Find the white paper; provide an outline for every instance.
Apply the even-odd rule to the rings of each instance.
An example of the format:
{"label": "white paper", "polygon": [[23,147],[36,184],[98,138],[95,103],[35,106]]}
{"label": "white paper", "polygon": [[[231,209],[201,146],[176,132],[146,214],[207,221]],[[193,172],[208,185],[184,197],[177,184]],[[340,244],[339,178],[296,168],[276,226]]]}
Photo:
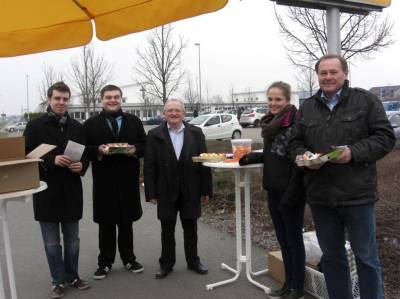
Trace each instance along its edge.
{"label": "white paper", "polygon": [[85,148],[85,146],[81,144],[69,140],[65,149],[64,154],[64,155],[68,156],[71,160],[75,162],[79,162],[80,161]]}

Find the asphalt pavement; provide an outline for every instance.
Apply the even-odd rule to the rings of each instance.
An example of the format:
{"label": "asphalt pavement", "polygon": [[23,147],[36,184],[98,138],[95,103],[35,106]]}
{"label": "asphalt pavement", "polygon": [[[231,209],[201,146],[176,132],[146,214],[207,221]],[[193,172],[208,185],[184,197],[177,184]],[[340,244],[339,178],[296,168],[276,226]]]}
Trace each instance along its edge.
{"label": "asphalt pavement", "polygon": [[[183,247],[182,232],[179,220],[177,226],[177,262],[173,272],[164,280],[155,280],[154,275],[159,268],[158,259],[161,251],[160,242],[160,224],[156,217],[156,206],[143,202],[144,215],[138,222],[134,223],[134,234],[135,254],[146,270],[140,274],[133,274],[124,269],[118,255],[111,272],[106,279],[99,281],[93,280],[93,273],[96,269],[98,252],[97,237],[97,225],[92,221],[91,180],[90,171],[84,178],[84,216],[80,223],[80,237],[81,241],[80,258],[80,273],[81,277],[90,281],[92,288],[84,291],[66,288],[66,298],[85,298],[107,299],[132,298],[139,299],[159,298],[174,299],[189,298],[193,299],[202,298],[212,299],[241,298],[266,298],[265,292],[248,282],[244,274],[234,283],[207,291],[206,284],[232,278],[231,274],[221,269],[219,265],[223,262],[235,267],[235,239],[231,236],[212,229],[199,221],[199,254],[202,261],[209,269],[209,275],[199,275],[186,269]],[[49,298],[50,276],[38,223],[33,220],[32,203],[12,202],[8,204],[9,224],[18,298],[25,299]],[[266,267],[266,252],[260,248],[253,246],[253,268],[255,272]],[[0,246],[1,267],[4,277],[6,273],[4,246],[1,237]],[[269,276],[265,275],[255,278],[260,282],[269,286],[277,286]],[[10,294],[7,280],[5,284],[6,293]]]}

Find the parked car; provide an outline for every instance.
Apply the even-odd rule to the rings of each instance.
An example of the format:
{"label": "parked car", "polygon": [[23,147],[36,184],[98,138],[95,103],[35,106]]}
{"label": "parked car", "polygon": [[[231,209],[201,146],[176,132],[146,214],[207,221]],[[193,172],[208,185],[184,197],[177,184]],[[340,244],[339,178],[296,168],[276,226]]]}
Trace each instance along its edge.
{"label": "parked car", "polygon": [[190,121],[189,123],[197,126],[201,128],[207,140],[212,139],[237,139],[241,138],[242,134],[242,128],[237,119],[236,115],[220,113],[209,114],[201,115],[197,117]]}
{"label": "parked car", "polygon": [[264,107],[262,108],[248,108],[244,110],[241,114],[240,119],[240,124],[244,127],[248,127],[246,126],[252,125],[257,128],[260,124],[260,121],[263,116],[268,112],[268,108]]}
{"label": "parked car", "polygon": [[164,116],[160,115],[156,115],[158,116],[155,116],[151,118],[149,118],[146,122],[147,125],[157,125],[161,124],[164,120],[165,119]]}
{"label": "parked car", "polygon": [[184,120],[187,122],[190,122],[194,117],[194,112],[190,111],[186,111],[185,114]]}
{"label": "parked car", "polygon": [[394,130],[396,138],[396,144],[395,148],[400,148],[400,112],[395,112],[395,113],[389,116],[389,120]]}
{"label": "parked car", "polygon": [[5,127],[5,131],[10,132],[24,131],[26,126],[26,122],[19,122],[12,124]]}
{"label": "parked car", "polygon": [[385,101],[387,102],[383,102],[383,105],[386,113],[388,117],[393,114],[399,111],[400,111],[400,101]]}

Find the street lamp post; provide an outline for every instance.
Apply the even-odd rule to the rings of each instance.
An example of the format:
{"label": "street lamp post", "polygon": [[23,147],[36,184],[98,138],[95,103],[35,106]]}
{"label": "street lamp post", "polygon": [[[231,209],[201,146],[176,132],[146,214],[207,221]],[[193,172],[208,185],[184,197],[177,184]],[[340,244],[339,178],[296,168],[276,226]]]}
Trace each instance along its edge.
{"label": "street lamp post", "polygon": [[146,118],[146,122],[148,119],[147,120],[148,116],[147,106],[145,94],[146,91],[144,87],[142,86],[140,90],[142,93],[142,98],[144,102],[144,111],[145,109],[143,116],[147,117]]}
{"label": "street lamp post", "polygon": [[26,74],[26,92],[27,108],[27,121],[29,121],[29,82],[28,84],[29,80],[29,76],[30,75]]}
{"label": "street lamp post", "polygon": [[201,110],[202,97],[201,92],[202,94],[201,81],[201,56],[200,47],[200,43],[195,43],[194,45],[198,47],[198,73],[199,79],[199,110]]}

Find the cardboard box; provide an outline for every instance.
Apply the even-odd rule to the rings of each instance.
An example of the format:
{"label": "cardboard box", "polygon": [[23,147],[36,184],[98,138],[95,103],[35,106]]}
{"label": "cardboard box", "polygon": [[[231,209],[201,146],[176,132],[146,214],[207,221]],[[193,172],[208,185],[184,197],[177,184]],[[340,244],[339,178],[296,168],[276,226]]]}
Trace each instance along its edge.
{"label": "cardboard box", "polygon": [[39,171],[38,164],[42,159],[38,159],[56,147],[52,145],[43,144],[35,149],[25,157],[25,141],[24,137],[14,137],[12,138],[4,138],[0,139],[0,193],[5,193],[38,188],[40,185]]}
{"label": "cardboard box", "polygon": [[268,272],[274,279],[283,284],[285,281],[285,274],[284,265],[283,263],[281,251],[272,251],[268,253]]}

